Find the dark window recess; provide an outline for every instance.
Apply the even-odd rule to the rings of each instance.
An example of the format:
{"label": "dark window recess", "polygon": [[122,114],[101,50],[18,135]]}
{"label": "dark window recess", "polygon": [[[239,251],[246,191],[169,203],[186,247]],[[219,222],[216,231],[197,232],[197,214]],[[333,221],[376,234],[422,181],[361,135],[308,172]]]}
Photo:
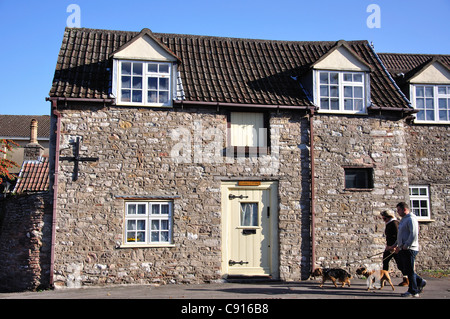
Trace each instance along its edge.
{"label": "dark window recess", "polygon": [[373,168],[345,168],[345,189],[373,189]]}

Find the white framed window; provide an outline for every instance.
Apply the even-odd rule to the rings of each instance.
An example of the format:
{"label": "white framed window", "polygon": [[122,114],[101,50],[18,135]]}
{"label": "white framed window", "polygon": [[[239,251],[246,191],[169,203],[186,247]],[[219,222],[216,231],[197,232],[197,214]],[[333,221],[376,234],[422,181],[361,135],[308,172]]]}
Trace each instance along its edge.
{"label": "white framed window", "polygon": [[171,244],[172,240],[172,230],[173,226],[172,217],[172,201],[151,201],[147,202],[125,202],[125,216],[124,239],[125,245],[164,245]]}
{"label": "white framed window", "polygon": [[348,113],[366,113],[367,86],[366,83],[368,78],[364,72],[332,71],[318,70],[316,74],[316,102],[319,106],[319,110],[325,112]]}
{"label": "white framed window", "polygon": [[165,62],[151,62],[141,61],[121,60],[117,62],[117,93],[118,104],[125,105],[161,106],[171,106],[172,75],[172,64]]}
{"label": "white framed window", "polygon": [[429,186],[420,186],[416,185],[409,187],[410,203],[410,208],[411,212],[415,214],[419,220],[430,220],[430,209]]}
{"label": "white framed window", "polygon": [[412,85],[411,91],[412,99],[414,106],[418,111],[416,115],[416,122],[441,123],[450,123],[450,85]]}

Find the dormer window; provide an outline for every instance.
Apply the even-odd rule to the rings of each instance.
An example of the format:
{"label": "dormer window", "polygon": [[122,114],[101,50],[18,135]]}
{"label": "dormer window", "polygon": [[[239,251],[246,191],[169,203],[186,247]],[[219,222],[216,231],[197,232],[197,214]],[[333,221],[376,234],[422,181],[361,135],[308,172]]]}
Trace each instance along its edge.
{"label": "dormer window", "polygon": [[119,104],[151,105],[158,106],[171,106],[170,94],[171,90],[171,63],[153,62],[127,61],[119,61],[120,78],[119,91]]}
{"label": "dormer window", "polygon": [[413,105],[418,111],[416,118],[416,122],[441,123],[450,123],[450,85],[421,85],[413,85],[412,96]]}
{"label": "dormer window", "polygon": [[177,84],[182,88],[181,84],[176,82],[177,67],[181,60],[162,43],[157,39],[149,29],[143,29],[138,35],[111,54],[113,61],[113,71],[112,92],[116,99],[117,105],[146,106],[172,106],[173,99],[177,99],[183,96],[179,88],[177,91]]}
{"label": "dormer window", "polygon": [[318,83],[319,108],[321,111],[338,112],[345,112],[358,113],[365,112],[364,76],[364,72],[322,71],[318,71]]}

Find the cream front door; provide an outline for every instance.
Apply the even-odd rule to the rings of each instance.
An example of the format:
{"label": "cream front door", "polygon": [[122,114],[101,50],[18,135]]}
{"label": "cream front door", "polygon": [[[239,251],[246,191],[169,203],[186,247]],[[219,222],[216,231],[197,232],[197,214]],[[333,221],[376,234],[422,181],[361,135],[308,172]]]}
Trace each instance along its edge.
{"label": "cream front door", "polygon": [[273,276],[277,273],[277,263],[276,226],[277,204],[273,201],[275,189],[273,183],[262,183],[257,186],[226,187],[224,199],[226,202],[224,206],[226,222],[224,235],[226,235],[225,261],[222,261],[228,275],[237,275],[258,276],[262,275]]}

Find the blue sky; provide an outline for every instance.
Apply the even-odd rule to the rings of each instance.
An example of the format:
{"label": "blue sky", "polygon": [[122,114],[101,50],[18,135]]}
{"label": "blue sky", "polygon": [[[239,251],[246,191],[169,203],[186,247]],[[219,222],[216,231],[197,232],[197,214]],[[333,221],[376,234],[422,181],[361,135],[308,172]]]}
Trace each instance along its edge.
{"label": "blue sky", "polygon": [[[45,101],[50,89],[57,58],[67,20],[72,13],[67,11],[69,4],[79,5],[81,27],[133,31],[139,31],[143,28],[148,28],[155,32],[205,35],[231,37],[300,41],[341,40],[367,40],[373,42],[377,52],[450,54],[449,0],[318,0],[314,1],[292,0],[154,0],[107,0],[57,0],[53,1],[41,0],[0,0],[0,67],[2,71],[0,78],[0,114],[23,114],[38,115],[50,113],[50,103]],[[380,28],[368,28],[367,19],[371,20],[376,12],[367,9],[370,4],[378,4]]]}

